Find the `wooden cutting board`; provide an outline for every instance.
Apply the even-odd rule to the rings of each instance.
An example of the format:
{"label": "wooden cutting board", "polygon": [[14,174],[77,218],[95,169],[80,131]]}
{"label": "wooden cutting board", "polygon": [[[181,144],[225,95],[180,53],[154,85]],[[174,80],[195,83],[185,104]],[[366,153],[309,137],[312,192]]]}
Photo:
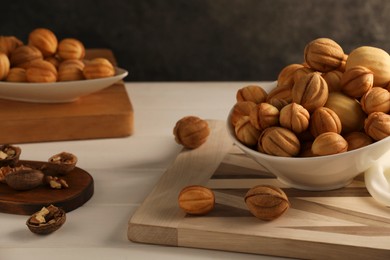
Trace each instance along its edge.
{"label": "wooden cutting board", "polygon": [[[64,176],[58,176],[66,181],[69,187],[65,189],[53,189],[46,185],[41,185],[31,190],[19,191],[13,189],[4,183],[0,183],[0,212],[7,213],[25,215],[30,215],[38,211],[43,207],[48,206],[52,204],[63,209],[66,212],[71,211],[81,206],[91,198],[94,192],[94,182],[92,176],[87,172],[80,168],[76,167]],[[31,161],[22,160],[17,164],[37,169],[39,169],[48,162]]]}
{"label": "wooden cutting board", "polygon": [[[200,248],[308,259],[359,259],[390,259],[390,209],[376,203],[365,188],[363,177],[359,175],[348,187],[331,191],[304,191],[286,187],[273,176],[235,147],[230,140],[225,129],[225,123],[220,121],[209,121],[212,131],[206,143],[196,150],[183,150],[164,174],[155,187],[128,222],[128,239],[135,242],[174,246]],[[279,218],[270,222],[262,221],[253,217],[246,207],[243,199],[248,189],[259,184],[269,184],[281,187],[287,194],[291,203],[291,208]],[[213,189],[216,196],[216,205],[214,210],[206,216],[188,216],[178,208],[177,199],[180,189],[192,184],[204,185]]]}
{"label": "wooden cutting board", "polygon": [[[102,138],[119,137],[130,136],[133,132],[133,108],[124,86],[124,81],[119,82],[98,92],[85,96],[74,102],[70,103],[60,103],[54,104],[22,102],[0,99],[0,108],[1,128],[0,143],[7,143],[9,144],[35,142],[72,140]],[[116,66],[116,62],[112,51],[105,49],[89,49],[86,53],[86,58],[89,59],[96,57],[104,57],[108,59]]]}

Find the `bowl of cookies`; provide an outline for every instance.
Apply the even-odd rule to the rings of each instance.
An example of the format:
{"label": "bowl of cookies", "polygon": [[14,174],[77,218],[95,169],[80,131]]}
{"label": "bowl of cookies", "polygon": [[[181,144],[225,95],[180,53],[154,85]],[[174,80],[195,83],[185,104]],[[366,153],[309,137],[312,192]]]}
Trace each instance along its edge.
{"label": "bowl of cookies", "polygon": [[390,57],[384,50],[368,46],[359,47],[346,54],[338,43],[329,38],[319,38],[308,43],[304,50],[304,61],[299,64],[290,64],[281,70],[276,81],[268,85],[253,85],[245,86],[237,90],[235,103],[232,107],[227,119],[227,127],[229,135],[237,146],[281,181],[290,187],[305,190],[330,190],[345,187],[357,176],[365,171],[386,154],[390,146],[390,94],[388,87],[390,80]]}
{"label": "bowl of cookies", "polygon": [[30,102],[56,103],[63,102],[72,102],[83,96],[99,91],[110,86],[126,77],[128,73],[125,69],[119,68],[114,66],[111,61],[103,57],[96,57],[86,58],[86,50],[83,43],[79,40],[75,38],[71,38],[57,39],[57,36],[51,30],[44,28],[38,28],[30,32],[26,44],[21,40],[14,36],[0,36],[0,98],[7,99]]}

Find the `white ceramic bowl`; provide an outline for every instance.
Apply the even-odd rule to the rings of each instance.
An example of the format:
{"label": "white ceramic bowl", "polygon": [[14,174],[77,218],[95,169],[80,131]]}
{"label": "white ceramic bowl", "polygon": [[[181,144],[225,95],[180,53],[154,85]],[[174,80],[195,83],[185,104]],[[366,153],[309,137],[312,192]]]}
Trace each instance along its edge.
{"label": "white ceramic bowl", "polygon": [[343,153],[332,155],[312,157],[281,157],[264,154],[250,148],[241,143],[236,137],[233,127],[230,122],[232,109],[228,116],[226,124],[230,137],[239,148],[274,175],[282,182],[291,187],[304,190],[329,190],[341,188],[347,185],[358,175],[364,172],[368,169],[390,149],[390,137],[389,137],[365,147]]}
{"label": "white ceramic bowl", "polygon": [[377,161],[369,168],[367,170],[364,175],[366,187],[369,192],[376,201],[390,208],[390,149],[382,158]]}
{"label": "white ceramic bowl", "polygon": [[68,81],[49,83],[17,83],[0,81],[0,98],[28,102],[51,103],[59,103],[72,102],[83,96],[96,92],[108,87],[127,76],[129,74],[126,70],[119,68],[115,68],[116,72],[114,76],[105,78],[73,81]]}

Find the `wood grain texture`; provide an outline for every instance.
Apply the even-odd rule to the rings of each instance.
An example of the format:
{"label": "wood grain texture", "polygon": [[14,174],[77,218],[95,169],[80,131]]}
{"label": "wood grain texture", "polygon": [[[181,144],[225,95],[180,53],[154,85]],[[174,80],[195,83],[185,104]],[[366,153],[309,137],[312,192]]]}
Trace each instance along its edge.
{"label": "wood grain texture", "polygon": [[[2,135],[0,135],[0,143],[24,143],[33,142],[75,140],[130,136],[134,129],[134,117],[133,108],[124,86],[124,82],[120,81],[107,88],[95,93],[85,96],[74,102],[52,104],[23,102],[0,99],[0,117],[2,120]],[[110,50],[102,49],[87,50],[87,58],[101,57],[105,57],[115,64],[115,58]]]}
{"label": "wood grain texture", "polygon": [[[211,169],[203,171],[187,171],[183,174],[184,169],[189,169],[195,165],[209,165],[209,161],[199,160],[205,150],[193,150],[197,155],[188,162],[185,150],[181,153],[162,177],[162,179],[129,221],[128,238],[135,242],[213,249],[238,252],[310,259],[344,259],[348,257],[355,259],[385,259],[390,257],[390,209],[377,204],[367,191],[362,176],[358,176],[350,185],[344,188],[330,191],[303,191],[287,187],[281,183],[277,179],[231,144],[228,138],[213,139],[225,135],[224,122],[212,121],[212,134],[206,144],[208,154],[218,155],[221,160],[212,159]],[[278,219],[268,222],[257,219],[248,211],[243,199],[247,190],[258,184],[269,184],[281,187],[287,194],[291,203],[290,209]],[[177,195],[179,187],[200,183],[213,189],[216,197],[216,208],[206,216],[189,216],[181,212],[177,204]],[[166,236],[170,236],[170,242],[162,241]],[[218,148],[222,145],[228,145],[222,150]],[[170,212],[171,216],[167,217],[165,212]],[[217,145],[218,141],[225,143]]]}
{"label": "wood grain texture", "polygon": [[[93,196],[94,190],[94,182],[92,176],[87,172],[80,168],[77,167],[66,175],[60,177],[68,183],[69,187],[70,188],[57,190],[53,189],[46,185],[42,185],[34,189],[23,191],[18,191],[11,188],[6,184],[0,182],[0,212],[7,213],[25,215],[30,215],[39,210],[43,207],[52,204],[63,209],[67,212],[71,211],[81,206]],[[19,164],[33,168],[38,169],[46,162],[32,161],[20,161]]]}
{"label": "wood grain texture", "polygon": [[[224,126],[215,122],[209,122],[209,126],[213,129],[206,143],[194,150],[183,149],[174,162],[167,170],[157,185],[132,217],[129,223],[128,238],[133,241],[178,246],[177,233],[178,225],[185,215],[180,209],[177,204],[177,199],[180,191],[185,187],[192,184],[205,185],[219,165],[227,151],[232,147],[232,143],[225,141],[229,138],[224,130]],[[172,240],[172,233],[176,237]],[[153,233],[153,229],[158,230]]]}

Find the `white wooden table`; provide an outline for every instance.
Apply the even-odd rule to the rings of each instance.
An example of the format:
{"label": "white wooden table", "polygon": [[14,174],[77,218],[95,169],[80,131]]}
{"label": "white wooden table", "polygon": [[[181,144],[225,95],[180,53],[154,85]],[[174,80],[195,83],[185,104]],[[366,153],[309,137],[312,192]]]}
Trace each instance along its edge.
{"label": "white wooden table", "polygon": [[172,131],[177,120],[184,116],[195,115],[205,119],[216,119],[225,120],[229,110],[235,102],[235,91],[251,82],[217,83],[208,82],[192,83],[126,83],[126,88],[134,108],[135,118],[135,135],[125,138],[26,144],[15,144],[22,148],[21,159],[25,159],[42,161],[59,152],[66,151],[76,154],[79,160],[78,167],[85,169],[93,176],[95,183],[95,192],[91,200],[79,208],[67,214],[67,221],[61,229],[49,236],[38,236],[31,233],[25,225],[27,216],[0,213],[0,259],[68,259],[189,259],[278,259],[272,257],[207,250],[171,247],[132,243],[127,238],[127,229],[128,221],[139,205],[149,193],[182,147],[175,143]]}

